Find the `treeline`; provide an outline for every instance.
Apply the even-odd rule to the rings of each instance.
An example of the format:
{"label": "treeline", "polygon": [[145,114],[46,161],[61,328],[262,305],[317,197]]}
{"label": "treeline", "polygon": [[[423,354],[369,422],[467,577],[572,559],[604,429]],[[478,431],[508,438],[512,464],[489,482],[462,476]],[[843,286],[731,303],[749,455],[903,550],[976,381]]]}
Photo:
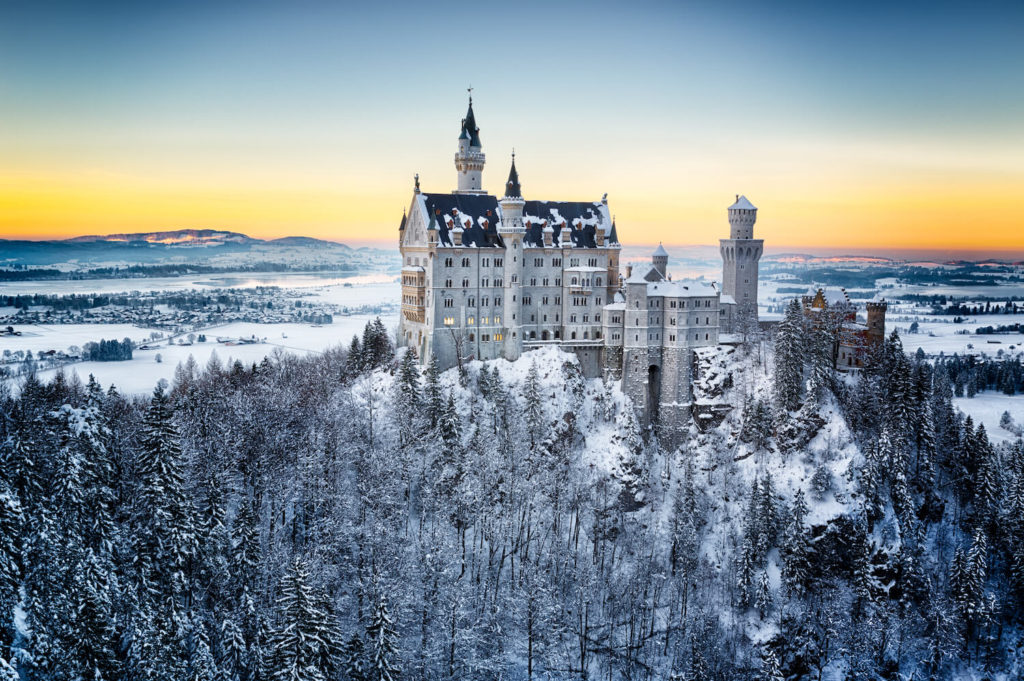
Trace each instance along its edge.
{"label": "treeline", "polygon": [[954,355],[950,357],[941,357],[936,360],[938,366],[943,368],[953,386],[954,395],[958,397],[973,397],[979,392],[987,390],[996,390],[1007,395],[1013,395],[1024,392],[1024,369],[1019,355],[1001,358],[977,357],[973,355]]}
{"label": "treeline", "polygon": [[993,305],[991,301],[985,301],[983,305],[981,304],[970,305],[963,302],[950,304],[944,308],[933,310],[933,314],[956,315],[964,316],[969,315],[978,316],[978,315],[1001,314],[1017,314],[1024,311],[1024,307],[1011,300]]}
{"label": "treeline", "polygon": [[98,342],[89,342],[84,344],[82,358],[87,361],[123,361],[132,359],[133,349],[133,345],[130,339],[126,338],[121,341],[113,340],[102,340]]}
{"label": "treeline", "polygon": [[1024,332],[1024,324],[1018,323],[1014,323],[1014,324],[978,327],[975,331],[976,334],[983,335],[1004,334],[1019,333]]}

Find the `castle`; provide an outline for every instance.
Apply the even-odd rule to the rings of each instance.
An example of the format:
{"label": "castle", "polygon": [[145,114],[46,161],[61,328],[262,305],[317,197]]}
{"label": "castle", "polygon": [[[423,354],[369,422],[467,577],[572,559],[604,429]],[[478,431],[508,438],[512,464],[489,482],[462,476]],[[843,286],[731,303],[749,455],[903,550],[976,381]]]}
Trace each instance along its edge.
{"label": "castle", "polygon": [[866,303],[866,322],[860,322],[857,317],[857,308],[850,299],[845,289],[827,289],[819,288],[812,294],[803,296],[801,300],[804,315],[812,328],[823,325],[833,332],[836,339],[832,349],[832,358],[835,368],[841,372],[862,368],[871,350],[879,347],[884,343],[887,302],[881,299]]}
{"label": "castle", "polygon": [[717,345],[723,333],[739,333],[757,324],[757,274],[764,241],[752,238],[757,209],[742,195],[729,208],[730,238],[721,240],[723,281],[721,289],[707,283],[672,281],[667,272],[668,253],[659,245],[647,267],[630,269],[625,279],[620,277],[621,243],[605,196],[597,202],[549,201],[524,198],[514,156],[501,199],[482,190],[482,174],[486,161],[471,100],[462,124],[454,159],[458,189],[449,193],[422,192],[417,174],[411,203],[400,224],[400,249],[403,261],[400,342],[416,350],[422,361],[435,355],[442,370],[472,359],[516,358],[531,349],[553,343],[576,353],[587,377],[607,376],[622,383],[623,391],[631,397],[645,426],[654,423],[667,443],[676,442],[689,424],[694,349]]}

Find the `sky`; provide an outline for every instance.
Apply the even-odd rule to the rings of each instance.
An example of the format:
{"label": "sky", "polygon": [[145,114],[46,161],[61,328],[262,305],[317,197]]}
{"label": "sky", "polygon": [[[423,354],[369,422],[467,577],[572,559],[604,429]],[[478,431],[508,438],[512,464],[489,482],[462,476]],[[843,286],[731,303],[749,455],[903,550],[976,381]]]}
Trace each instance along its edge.
{"label": "sky", "polygon": [[348,3],[340,2],[56,2],[0,1],[0,238],[60,238],[79,235],[195,228],[228,229],[263,238],[300,234],[350,243],[397,244],[397,228],[419,172],[424,191],[451,191],[457,185],[453,156],[470,85],[486,161],[484,188],[501,195],[513,147],[526,198],[597,201],[607,191],[622,240],[640,244],[713,244],[727,232],[726,207],[741,193],[760,208],[756,233],[773,250],[868,252],[909,250],[1024,255],[1024,2],[656,2]]}

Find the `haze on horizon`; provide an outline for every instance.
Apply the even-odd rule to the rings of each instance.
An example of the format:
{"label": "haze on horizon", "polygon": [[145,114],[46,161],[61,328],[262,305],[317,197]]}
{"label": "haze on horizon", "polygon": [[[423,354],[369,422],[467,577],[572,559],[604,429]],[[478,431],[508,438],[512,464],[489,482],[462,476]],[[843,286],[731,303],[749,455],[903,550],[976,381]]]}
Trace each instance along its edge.
{"label": "haze on horizon", "polygon": [[776,251],[1022,254],[1024,233],[1019,202],[1024,181],[1024,44],[1019,40],[1024,8],[1020,2],[944,4],[713,3],[685,6],[667,2],[537,4],[528,2],[466,8],[460,4],[349,7],[334,3],[183,3],[161,7],[114,2],[101,5],[11,2],[0,9],[0,238],[62,238],[80,235],[212,227],[264,238],[303,235],[352,243],[392,242],[417,171],[425,191],[451,191],[456,183],[452,158],[470,83],[486,158],[485,189],[500,195],[512,147],[528,198],[597,200],[607,191],[624,240],[634,244],[715,244],[726,228],[725,209],[740,192],[761,208],[756,232]]}

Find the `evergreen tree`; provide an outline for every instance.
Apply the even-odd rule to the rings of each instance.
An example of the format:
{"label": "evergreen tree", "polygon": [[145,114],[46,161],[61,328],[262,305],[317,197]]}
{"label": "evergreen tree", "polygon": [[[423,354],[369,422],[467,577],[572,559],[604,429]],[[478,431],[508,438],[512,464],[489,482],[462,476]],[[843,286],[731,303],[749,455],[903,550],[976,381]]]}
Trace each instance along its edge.
{"label": "evergreen tree", "polygon": [[13,639],[10,623],[14,622],[14,610],[19,599],[18,591],[21,581],[21,562],[20,539],[22,535],[23,517],[20,501],[6,478],[7,467],[0,464],[0,651],[8,651]]}
{"label": "evergreen tree", "polygon": [[802,490],[797,490],[794,499],[792,512],[789,524],[787,528],[781,553],[783,561],[782,568],[783,580],[787,591],[791,594],[797,596],[802,596],[811,580],[812,576],[810,561],[810,556],[812,549],[810,539],[804,524],[807,508]]}
{"label": "evergreen tree", "polygon": [[430,362],[426,371],[426,379],[424,391],[425,397],[427,418],[431,428],[437,428],[444,406],[444,402],[440,379],[440,371],[436,355],[432,355]]}
{"label": "evergreen tree", "polygon": [[768,645],[764,645],[761,650],[761,670],[757,681],[785,681],[786,677],[782,671],[778,656],[773,648]]}
{"label": "evergreen tree", "polygon": [[192,508],[184,487],[184,464],[177,430],[172,421],[173,412],[162,381],[155,390],[146,414],[141,448],[135,466],[139,481],[131,526],[134,552],[133,578],[135,589],[129,647],[130,668],[135,674],[150,675],[157,679],[181,679],[187,674],[189,624],[186,609],[191,591],[191,566],[196,553],[196,541]]}
{"label": "evergreen tree", "polygon": [[345,645],[344,654],[344,667],[345,675],[348,681],[368,681],[368,677],[366,672],[365,649],[362,637],[357,634],[353,634]]}
{"label": "evergreen tree", "polygon": [[542,434],[544,426],[544,416],[542,400],[540,392],[540,381],[536,362],[531,362],[523,388],[524,412],[526,426],[529,437],[531,449],[536,448]]}
{"label": "evergreen tree", "polygon": [[296,557],[282,578],[280,588],[280,596],[277,601],[278,611],[278,626],[272,638],[271,669],[269,679],[273,681],[325,681],[327,677],[324,667],[324,650],[328,643],[324,636],[327,626],[326,615],[316,607],[315,598],[309,582],[308,570],[304,561]]}
{"label": "evergreen tree", "polygon": [[742,610],[751,606],[756,564],[753,545],[750,538],[746,537],[741,547],[737,560],[737,575],[738,605]]}
{"label": "evergreen tree", "polygon": [[366,677],[368,681],[396,681],[399,677],[399,672],[396,665],[398,655],[397,638],[394,625],[388,611],[386,597],[382,595],[379,599],[371,621],[367,629],[367,639],[369,643],[369,653],[370,657]]}
{"label": "evergreen tree", "polygon": [[346,359],[346,371],[350,376],[354,376],[360,373],[364,368],[365,364],[364,359],[363,346],[358,336],[354,335],[350,343]]}
{"label": "evergreen tree", "polygon": [[772,607],[773,600],[769,577],[766,570],[762,570],[758,579],[755,596],[755,605],[762,620]]}
{"label": "evergreen tree", "polygon": [[799,301],[794,299],[789,304],[777,331],[775,345],[775,384],[776,402],[783,410],[794,411],[799,408],[803,389],[803,315]]}
{"label": "evergreen tree", "polygon": [[421,399],[420,373],[417,364],[417,357],[414,348],[408,348],[403,354],[398,370],[396,383],[398,387],[397,396],[402,409],[406,413],[413,412],[419,408]]}

